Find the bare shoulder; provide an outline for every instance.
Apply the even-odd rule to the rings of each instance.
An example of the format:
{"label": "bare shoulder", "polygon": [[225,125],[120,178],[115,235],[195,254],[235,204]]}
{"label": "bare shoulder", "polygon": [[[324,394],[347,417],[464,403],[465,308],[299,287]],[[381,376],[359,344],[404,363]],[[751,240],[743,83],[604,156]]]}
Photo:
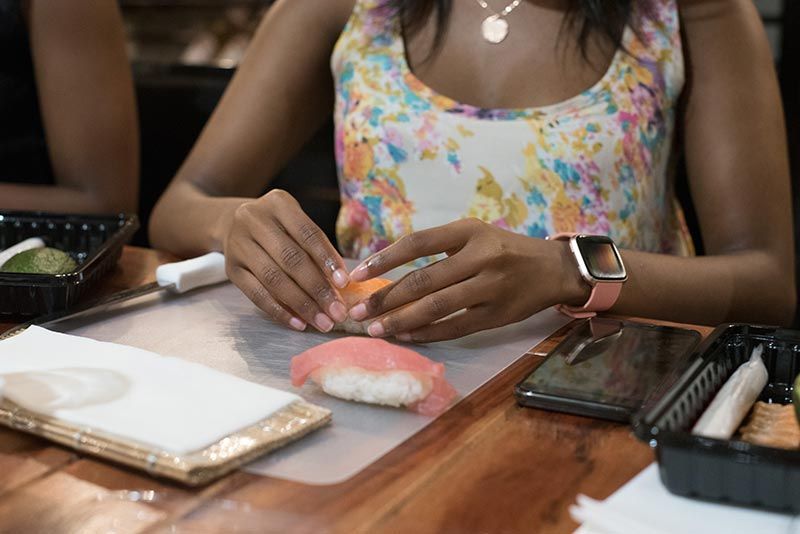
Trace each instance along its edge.
{"label": "bare shoulder", "polygon": [[695,76],[732,74],[737,76],[757,65],[769,69],[773,67],[768,41],[761,19],[752,0],[678,0],[684,34]]}
{"label": "bare shoulder", "polygon": [[316,35],[323,36],[327,40],[334,41],[338,38],[353,10],[357,0],[279,0],[270,8],[267,19],[279,19],[291,25],[295,31],[302,32],[321,31]]}
{"label": "bare shoulder", "polygon": [[750,33],[761,27],[761,21],[757,10],[752,0],[677,0],[681,17],[687,29],[694,27],[705,27],[724,28],[737,33],[729,36],[732,41],[742,37],[742,32]]}
{"label": "bare shoulder", "polygon": [[[114,2],[98,2],[91,0],[72,0],[68,2],[52,2],[45,0],[28,0],[21,3],[21,9],[31,31],[41,28],[46,28],[50,32],[64,31],[62,37],[72,41],[74,37],[85,37],[84,34],[95,35],[103,35],[116,32],[122,26],[119,17],[119,9]],[[77,36],[72,33],[82,34]]]}

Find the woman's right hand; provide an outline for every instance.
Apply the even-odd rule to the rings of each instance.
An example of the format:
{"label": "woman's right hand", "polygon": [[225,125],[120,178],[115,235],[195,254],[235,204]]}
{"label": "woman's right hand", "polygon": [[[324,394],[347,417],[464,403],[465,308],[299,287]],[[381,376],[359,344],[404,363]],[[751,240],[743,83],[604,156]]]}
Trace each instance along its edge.
{"label": "woman's right hand", "polygon": [[285,191],[273,190],[260,198],[241,204],[236,210],[224,243],[227,276],[251,300],[273,320],[301,331],[310,323],[322,332],[329,332],[336,322],[346,320],[347,310],[337,289],[345,287],[350,282],[343,260],[323,232],[303,211],[295,199]]}

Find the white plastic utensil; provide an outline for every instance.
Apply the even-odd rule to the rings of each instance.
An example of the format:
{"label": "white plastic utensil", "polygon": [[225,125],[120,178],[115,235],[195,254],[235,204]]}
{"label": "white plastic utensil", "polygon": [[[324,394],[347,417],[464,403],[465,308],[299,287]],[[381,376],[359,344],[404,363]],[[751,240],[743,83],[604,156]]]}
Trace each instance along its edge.
{"label": "white plastic utensil", "polygon": [[156,270],[157,285],[177,293],[183,293],[190,290],[222,282],[228,279],[225,270],[225,259],[222,253],[212,252],[202,256],[179,262],[161,265]]}
{"label": "white plastic utensil", "polygon": [[763,345],[759,344],[752,352],[751,358],[736,370],[721,388],[692,430],[692,434],[723,440],[731,438],[761,393],[768,381],[768,372],[762,360]]}

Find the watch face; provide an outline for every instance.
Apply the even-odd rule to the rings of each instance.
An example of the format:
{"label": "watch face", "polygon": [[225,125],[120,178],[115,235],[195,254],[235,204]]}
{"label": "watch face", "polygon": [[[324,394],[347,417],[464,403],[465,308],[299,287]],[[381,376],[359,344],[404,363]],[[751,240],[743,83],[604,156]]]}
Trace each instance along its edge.
{"label": "watch face", "polygon": [[588,273],[594,278],[598,280],[607,280],[611,281],[620,280],[625,280],[626,274],[622,261],[616,248],[612,240],[603,236],[577,236],[575,241],[583,259]]}

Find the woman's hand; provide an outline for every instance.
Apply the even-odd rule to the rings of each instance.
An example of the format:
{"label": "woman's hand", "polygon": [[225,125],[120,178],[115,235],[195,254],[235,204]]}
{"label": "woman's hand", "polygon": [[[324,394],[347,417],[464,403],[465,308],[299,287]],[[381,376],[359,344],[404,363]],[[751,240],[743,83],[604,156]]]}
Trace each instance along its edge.
{"label": "woman's hand", "polygon": [[493,328],[520,321],[545,308],[558,303],[581,304],[588,298],[589,288],[582,280],[565,242],[553,242],[512,233],[475,219],[465,219],[442,226],[410,234],[365,261],[351,273],[351,280],[361,281],[380,275],[396,267],[422,257],[445,253],[447,258],[410,273],[397,282],[377,292],[350,310],[350,317],[360,321],[377,318],[367,326],[369,334],[376,337],[394,336],[401,341],[430,342],[461,337],[481,330]]}
{"label": "woman's hand", "polygon": [[241,204],[235,213],[224,244],[226,271],[230,279],[249,298],[272,319],[302,332],[309,323],[325,333],[333,329],[334,323],[346,319],[347,311],[336,288],[343,288],[350,282],[342,259],[320,228],[309,219],[292,196],[281,190],[273,190],[261,198]]}

